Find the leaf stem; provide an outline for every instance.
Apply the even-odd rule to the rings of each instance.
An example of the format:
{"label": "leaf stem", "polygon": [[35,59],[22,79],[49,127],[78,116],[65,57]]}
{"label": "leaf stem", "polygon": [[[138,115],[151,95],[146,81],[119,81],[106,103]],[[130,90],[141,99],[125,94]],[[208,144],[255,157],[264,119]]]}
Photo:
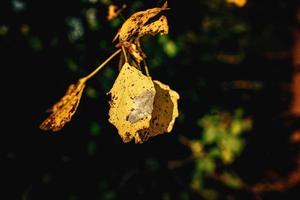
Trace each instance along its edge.
{"label": "leaf stem", "polygon": [[145,60],[143,60],[144,68],[147,76],[149,77],[150,76],[147,64]]}
{"label": "leaf stem", "polygon": [[125,59],[125,62],[128,63],[128,59],[127,56],[126,51],[123,45],[122,44],[122,48],[121,46]]}
{"label": "leaf stem", "polygon": [[98,72],[111,60],[117,55],[121,52],[121,49],[119,49],[116,51],[108,58],[102,63],[93,71],[88,75],[82,78],[82,79],[84,82],[90,79],[91,78]]}

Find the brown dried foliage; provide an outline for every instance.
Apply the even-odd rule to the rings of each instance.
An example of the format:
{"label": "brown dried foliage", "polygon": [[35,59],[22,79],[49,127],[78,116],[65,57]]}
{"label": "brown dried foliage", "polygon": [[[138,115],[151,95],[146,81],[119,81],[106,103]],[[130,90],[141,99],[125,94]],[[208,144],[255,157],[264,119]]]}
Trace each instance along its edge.
{"label": "brown dried foliage", "polygon": [[47,130],[58,131],[62,129],[65,125],[68,121],[69,122],[76,111],[80,101],[82,94],[83,91],[85,87],[85,79],[81,79],[75,84],[70,85],[65,95],[61,98],[59,102],[54,105],[51,109],[50,109],[46,111],[51,113],[49,117],[45,120],[44,120],[40,126],[41,130]]}
{"label": "brown dried foliage", "polygon": [[163,35],[163,34],[167,34],[169,30],[167,18],[164,16],[162,16],[157,20],[148,24],[149,20],[153,18],[163,11],[168,10],[166,1],[162,7],[158,7],[142,11],[137,12],[132,15],[125,21],[120,29],[116,35],[113,41],[119,39],[119,43],[115,47],[122,47],[126,49],[128,53],[132,56],[137,63],[140,64],[140,62],[146,58],[141,48],[140,42],[140,38],[146,35],[151,35],[153,36],[159,33]]}

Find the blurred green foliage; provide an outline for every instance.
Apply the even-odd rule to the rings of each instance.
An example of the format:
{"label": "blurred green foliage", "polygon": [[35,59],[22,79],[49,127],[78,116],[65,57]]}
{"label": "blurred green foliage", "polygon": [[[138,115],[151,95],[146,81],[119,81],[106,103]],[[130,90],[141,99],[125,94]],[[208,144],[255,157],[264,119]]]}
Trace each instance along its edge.
{"label": "blurred green foliage", "polygon": [[232,164],[241,153],[244,148],[245,140],[243,133],[251,131],[252,126],[252,122],[251,118],[245,118],[243,109],[236,109],[233,113],[217,110],[219,109],[213,109],[210,113],[205,115],[198,121],[198,125],[203,129],[201,136],[198,140],[191,140],[188,145],[190,148],[195,159],[195,167],[191,181],[191,187],[199,192],[207,199],[217,199],[217,192],[212,188],[208,188],[205,185],[205,179],[213,177],[215,178],[220,177],[220,181],[227,185],[228,187],[239,188],[243,186],[242,180],[232,172],[224,170],[224,166]]}

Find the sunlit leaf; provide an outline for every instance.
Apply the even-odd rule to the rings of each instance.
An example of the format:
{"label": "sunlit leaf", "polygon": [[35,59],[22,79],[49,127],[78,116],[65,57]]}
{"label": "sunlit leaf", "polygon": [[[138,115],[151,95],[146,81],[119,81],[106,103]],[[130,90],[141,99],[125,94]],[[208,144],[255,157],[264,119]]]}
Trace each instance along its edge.
{"label": "sunlit leaf", "polygon": [[80,101],[82,94],[83,91],[85,87],[85,81],[84,79],[80,79],[77,83],[78,84],[74,84],[70,85],[66,93],[63,98],[50,109],[47,111],[51,113],[51,114],[40,126],[41,129],[46,130],[58,131],[62,128],[63,128],[66,123],[69,122],[76,111]]}
{"label": "sunlit leaf", "polygon": [[121,28],[115,37],[115,39],[113,40],[119,39],[120,42],[125,41],[132,41],[132,39],[135,39],[134,36],[138,35],[138,34],[145,25],[149,20],[150,19],[154,17],[162,11],[166,10],[167,8],[167,3],[166,3],[160,8],[158,7],[150,9],[144,11],[140,11],[135,13],[128,18],[123,24]]}
{"label": "sunlit leaf", "polygon": [[171,132],[172,129],[176,118],[178,117],[178,107],[177,102],[179,98],[179,97],[178,93],[173,90],[171,90],[169,86],[162,83],[156,80],[155,79],[154,84],[156,92],[155,96],[154,101],[152,116],[150,123],[150,127],[146,129],[139,131],[139,135],[137,135],[141,138],[137,142],[141,143],[149,138],[160,134],[167,133]]}
{"label": "sunlit leaf", "polygon": [[163,15],[157,20],[152,23],[146,25],[142,27],[138,34],[138,38],[143,37],[145,35],[151,35],[153,36],[159,33],[162,35],[168,34],[169,30],[168,22],[166,16]]}
{"label": "sunlit leaf", "polygon": [[144,59],[141,50],[138,49],[136,44],[128,42],[124,41],[126,42],[123,42],[122,44],[128,51],[133,57],[137,62],[138,63],[139,63]]}
{"label": "sunlit leaf", "polygon": [[154,85],[150,77],[145,76],[140,71],[126,63],[125,63],[122,68],[111,90],[110,91],[111,97],[109,115],[110,116],[109,121],[117,128],[120,135],[124,142],[128,142],[135,138],[137,143],[137,131],[150,127],[151,114],[153,109],[153,105],[155,93]]}
{"label": "sunlit leaf", "polygon": [[226,0],[227,3],[231,3],[239,7],[242,7],[246,5],[247,1],[248,0]]}

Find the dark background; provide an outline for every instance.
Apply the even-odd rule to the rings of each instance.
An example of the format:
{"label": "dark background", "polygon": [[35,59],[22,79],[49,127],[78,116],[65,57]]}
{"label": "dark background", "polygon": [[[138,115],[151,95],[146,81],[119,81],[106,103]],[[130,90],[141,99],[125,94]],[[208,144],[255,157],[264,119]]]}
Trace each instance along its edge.
{"label": "dark background", "polygon": [[[124,144],[119,136],[115,127],[108,122],[108,92],[117,74],[117,59],[110,63],[105,70],[90,82],[89,94],[84,94],[77,112],[70,123],[61,131],[56,133],[40,131],[39,125],[48,115],[44,112],[63,95],[69,84],[76,82],[78,78],[87,74],[114,51],[114,45],[111,41],[123,21],[106,21],[107,8],[111,1],[43,1],[13,0],[0,2],[1,50],[2,125],[1,138],[1,199],[20,199],[24,200],[47,199],[64,199],[69,200],[90,199],[224,199],[299,199],[299,185],[296,184],[282,191],[269,191],[256,195],[248,189],[256,183],[283,180],[297,167],[298,145],[290,143],[290,135],[298,126],[288,115],[292,95],[289,86],[293,72],[292,59],[290,52],[293,45],[292,30],[296,26],[295,17],[297,1],[289,0],[249,0],[245,6],[240,8],[223,0],[169,1],[170,10],[166,14],[169,21],[170,31],[167,41],[161,40],[158,36],[145,38],[143,45],[148,58],[151,76],[169,85],[180,94],[179,107],[180,115],[171,134],[166,134],[152,138],[140,146],[133,143]],[[208,176],[202,177],[206,187],[211,188],[218,197],[207,196],[190,188],[190,184],[195,168],[193,161],[177,169],[168,168],[168,162],[172,160],[181,160],[191,155],[191,151],[178,140],[181,135],[194,140],[200,138],[203,129],[196,122],[214,108],[231,113],[237,108],[242,108],[246,116],[250,117],[253,122],[253,128],[243,136],[246,146],[230,165],[216,164],[219,170],[233,170],[248,186],[234,189]],[[126,4],[123,15],[126,19],[131,13],[161,5],[162,1],[112,1],[119,6]],[[74,19],[80,22],[83,34],[74,39],[70,36],[75,28],[71,24]],[[95,9],[97,22],[93,27],[87,20],[86,11],[91,8]],[[238,80],[246,81],[251,86],[244,88],[233,84]],[[164,45],[176,45],[169,51],[164,49]],[[235,55],[233,62],[225,55]]]}

